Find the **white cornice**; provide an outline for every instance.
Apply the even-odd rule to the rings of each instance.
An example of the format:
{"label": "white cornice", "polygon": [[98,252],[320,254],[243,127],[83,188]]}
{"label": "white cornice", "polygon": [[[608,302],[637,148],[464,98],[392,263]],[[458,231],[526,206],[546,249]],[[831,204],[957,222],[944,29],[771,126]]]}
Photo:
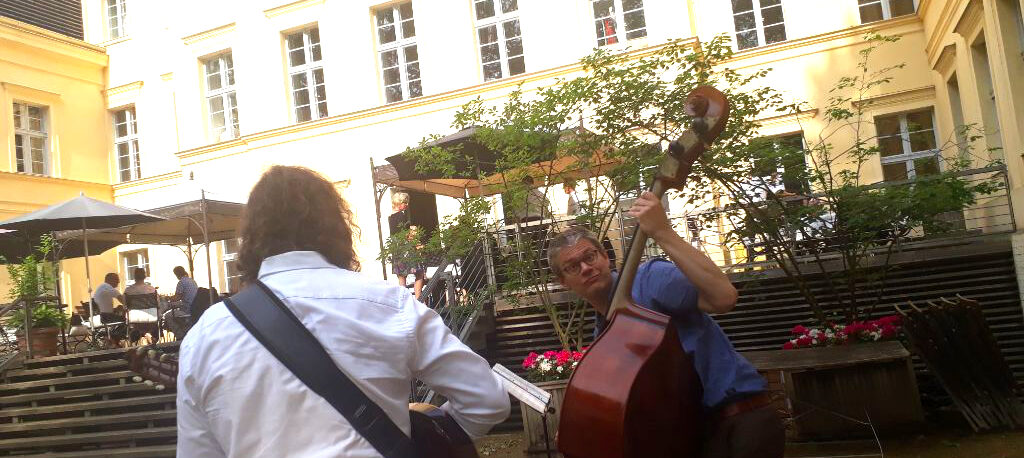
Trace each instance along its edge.
{"label": "white cornice", "polygon": [[183,37],[182,40],[185,45],[192,45],[198,42],[205,40],[222,36],[234,32],[236,27],[236,23],[231,23],[195,34]]}
{"label": "white cornice", "polygon": [[852,102],[853,106],[859,109],[868,109],[889,106],[917,101],[928,100],[934,100],[935,96],[935,90],[934,86],[927,86],[918,88],[884,94]]}
{"label": "white cornice", "polygon": [[265,10],[264,13],[267,18],[272,18],[310,7],[323,4],[325,0],[302,0]]}

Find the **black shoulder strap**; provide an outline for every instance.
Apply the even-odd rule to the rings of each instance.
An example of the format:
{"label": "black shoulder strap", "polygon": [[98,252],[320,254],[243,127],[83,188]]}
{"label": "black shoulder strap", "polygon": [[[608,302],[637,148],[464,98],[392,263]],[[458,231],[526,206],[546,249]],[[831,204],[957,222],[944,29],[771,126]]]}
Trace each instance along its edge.
{"label": "black shoulder strap", "polygon": [[245,328],[301,381],[314,392],[321,396],[346,418],[359,434],[372,444],[374,448],[386,458],[415,457],[412,440],[402,432],[380,407],[367,397],[339,368],[312,334],[266,285],[257,281],[229,299],[223,300],[228,309]]}

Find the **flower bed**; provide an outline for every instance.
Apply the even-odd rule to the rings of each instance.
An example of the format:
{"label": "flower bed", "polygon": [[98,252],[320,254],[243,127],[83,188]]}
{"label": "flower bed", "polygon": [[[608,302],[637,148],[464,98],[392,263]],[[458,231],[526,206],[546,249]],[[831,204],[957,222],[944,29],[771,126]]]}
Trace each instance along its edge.
{"label": "flower bed", "polygon": [[541,354],[534,352],[529,353],[522,363],[522,367],[528,371],[526,378],[532,382],[540,382],[553,381],[567,379],[583,357],[583,352],[577,351],[562,350],[560,351],[547,351]]}
{"label": "flower bed", "polygon": [[822,328],[810,328],[800,325],[795,326],[791,332],[795,337],[783,344],[783,349],[789,349],[843,345],[861,342],[873,342],[887,340],[892,340],[898,337],[901,329],[901,317],[897,315],[889,315],[876,320],[862,322],[856,321],[846,325],[831,323]]}

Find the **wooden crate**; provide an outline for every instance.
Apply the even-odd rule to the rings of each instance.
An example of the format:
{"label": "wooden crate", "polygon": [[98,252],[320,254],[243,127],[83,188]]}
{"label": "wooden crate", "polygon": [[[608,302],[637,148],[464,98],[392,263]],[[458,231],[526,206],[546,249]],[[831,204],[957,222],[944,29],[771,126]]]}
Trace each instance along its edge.
{"label": "wooden crate", "polygon": [[790,440],[838,439],[873,436],[872,426],[880,436],[903,433],[920,428],[923,424],[923,412],[909,352],[899,342],[892,341],[819,348],[750,352],[743,353],[768,380],[769,388],[777,399],[776,406],[789,417],[787,435]]}

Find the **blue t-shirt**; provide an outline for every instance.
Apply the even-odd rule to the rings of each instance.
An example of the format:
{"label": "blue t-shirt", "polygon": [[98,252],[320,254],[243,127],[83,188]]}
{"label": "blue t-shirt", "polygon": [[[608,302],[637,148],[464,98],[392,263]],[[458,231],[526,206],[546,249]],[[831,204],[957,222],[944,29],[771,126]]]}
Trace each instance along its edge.
{"label": "blue t-shirt", "polygon": [[[762,392],[766,389],[766,383],[749,362],[736,352],[728,338],[713,319],[698,308],[698,290],[678,268],[674,263],[662,258],[655,258],[639,266],[633,287],[632,295],[635,302],[642,307],[665,314],[673,318],[682,347],[692,359],[703,386],[703,403],[706,408],[714,408],[724,401]],[[604,329],[605,319],[599,314],[595,337]],[[617,281],[617,274],[613,272],[613,279]]]}

